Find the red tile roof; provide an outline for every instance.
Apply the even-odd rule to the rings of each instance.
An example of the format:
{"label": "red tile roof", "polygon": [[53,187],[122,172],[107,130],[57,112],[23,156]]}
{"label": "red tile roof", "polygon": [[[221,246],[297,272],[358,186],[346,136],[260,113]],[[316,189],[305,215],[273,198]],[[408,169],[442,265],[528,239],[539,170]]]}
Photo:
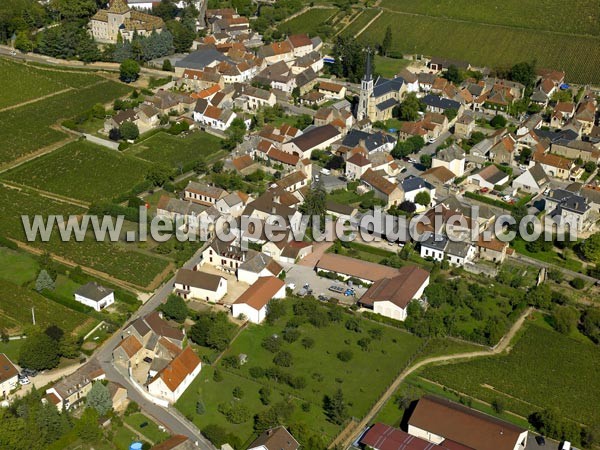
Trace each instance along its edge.
{"label": "red tile roof", "polygon": [[237,304],[246,304],[254,309],[258,311],[268,304],[269,302],[285,284],[283,281],[275,277],[269,276],[267,277],[261,277],[242,294],[234,303]]}

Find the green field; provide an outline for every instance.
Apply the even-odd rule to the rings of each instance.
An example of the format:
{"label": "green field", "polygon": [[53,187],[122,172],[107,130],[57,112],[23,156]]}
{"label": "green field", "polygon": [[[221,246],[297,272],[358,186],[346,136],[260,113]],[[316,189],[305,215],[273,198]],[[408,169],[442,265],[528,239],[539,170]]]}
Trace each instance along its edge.
{"label": "green field", "polygon": [[364,9],[356,18],[342,33],[342,35],[347,36],[354,36],[368,24],[372,19],[376,17],[379,12],[379,9]]}
{"label": "green field", "polygon": [[96,75],[84,73],[74,73],[61,71],[57,71],[14,62],[0,57],[0,71],[4,87],[0,93],[0,109],[19,104],[69,88],[81,88],[98,82],[103,79]]}
{"label": "green field", "polygon": [[393,78],[397,74],[404,68],[411,64],[409,60],[402,59],[392,58],[376,55],[375,58],[375,72],[380,75],[387,78]]}
{"label": "green field", "polygon": [[144,161],[124,155],[119,152],[102,147],[84,140],[71,143],[58,150],[20,166],[7,174],[6,178],[14,182],[75,199],[91,202],[96,202],[113,198],[129,191],[137,184],[144,180],[150,165]]}
{"label": "green field", "polygon": [[8,281],[21,286],[36,279],[39,270],[39,266],[36,260],[28,255],[2,247],[0,247],[0,279]]}
{"label": "green field", "polygon": [[[150,440],[157,444],[165,440],[169,437],[169,434],[160,430],[155,422],[143,414],[141,413],[136,413],[131,415],[124,418],[124,422],[131,426],[135,429],[141,434]],[[148,424],[143,427],[139,426],[144,423]]]}
{"label": "green field", "polygon": [[600,35],[600,10],[597,0],[574,0],[568,3],[558,0],[506,0],[501,3],[491,0],[480,0],[476,2],[469,0],[421,0],[417,2],[409,0],[382,0],[381,7],[395,11],[441,17],[486,24],[491,24],[575,34]]}
{"label": "green field", "polygon": [[137,156],[150,162],[164,164],[174,168],[177,168],[194,161],[203,160],[213,160],[221,154],[221,139],[205,132],[200,131],[196,131],[185,137],[179,136],[175,136],[165,133],[158,133],[130,148],[125,153]]}
{"label": "green field", "polygon": [[[61,242],[58,230],[55,229],[49,242],[28,242],[29,245],[57,254],[77,264],[101,271],[121,280],[129,282],[141,287],[146,286],[167,267],[170,261],[137,250],[133,245],[123,243],[97,242],[89,236],[82,242],[76,242],[73,238],[67,242]],[[0,209],[3,213],[0,223],[0,235],[26,242],[21,215],[32,217],[39,214],[45,217],[52,214],[59,215],[77,215],[86,212],[81,208],[52,200],[31,193],[0,187]]]}
{"label": "green field", "polygon": [[88,316],[51,301],[31,290],[21,287],[0,279],[0,329],[5,329],[11,334],[22,332],[24,328],[32,324],[32,307],[35,311],[36,324],[42,328],[52,325],[56,325],[69,333],[90,318]]}
{"label": "green field", "polygon": [[321,25],[329,23],[332,18],[337,12],[339,10],[332,8],[324,8],[322,9],[311,9],[300,15],[290,20],[279,25],[279,30],[287,34],[307,33],[311,37],[318,35],[317,30]]}
{"label": "green field", "polygon": [[[222,401],[212,397],[226,392],[238,383],[244,383],[243,387],[250,398],[246,404],[246,395],[242,401],[254,412],[256,393],[262,385],[287,394],[309,405],[309,413],[303,419],[310,430],[332,439],[339,428],[323,419],[323,400],[326,395],[332,395],[339,387],[343,391],[350,415],[359,419],[366,414],[386,388],[405,367],[407,363],[418,351],[422,344],[422,339],[397,329],[380,325],[354,315],[339,307],[328,306],[291,299],[285,301],[286,313],[273,324],[250,325],[233,343],[220,362],[221,370],[232,378],[227,378],[228,387],[215,389],[199,381],[187,390],[178,405],[185,414],[189,413],[197,398],[201,398],[205,403],[207,414],[193,418],[202,427],[214,421],[247,440],[252,432],[252,421],[234,426],[228,423],[221,414],[213,412],[212,403]],[[276,333],[281,341],[281,348],[292,355],[292,367],[280,367],[282,371],[304,378],[306,386],[293,388],[287,384],[275,381],[266,377],[252,378],[251,369],[257,367],[267,370],[275,366],[273,362],[274,354],[263,347],[262,342]],[[338,313],[338,318],[317,327],[308,322],[309,318],[296,309],[292,309],[296,304],[309,308],[315,307],[318,314]],[[241,354],[248,355],[248,362],[239,368],[230,368],[224,363],[229,355],[235,357]],[[299,337],[291,343],[283,339],[284,331],[291,321],[298,325]],[[338,358],[338,353],[348,349],[352,354],[352,359],[345,362]],[[357,319],[359,330],[348,329],[347,321]],[[306,348],[301,340],[307,337],[314,339],[314,346]],[[368,339],[368,345],[365,350],[357,343],[362,339]],[[380,334],[377,338],[371,335],[373,329],[378,329]]]}
{"label": "green field", "polygon": [[70,118],[89,110],[97,103],[107,103],[130,92],[130,88],[123,84],[111,81],[102,81],[94,85],[56,95],[46,99],[0,113],[0,122],[2,126],[0,130],[0,139],[3,144],[0,154],[0,165],[7,163],[43,147],[58,142],[67,137],[65,133],[49,127],[65,119]]}
{"label": "green field", "polygon": [[[446,18],[387,12],[375,21],[359,38],[364,43],[380,43],[383,39],[388,25],[393,30],[392,54],[412,54],[417,53],[466,60],[475,66],[482,65],[493,67],[509,66],[521,61],[531,61],[535,59],[538,67],[549,68],[566,71],[568,81],[600,83],[600,73],[597,69],[600,59],[600,37],[596,36],[567,35],[552,32],[452,20]],[[563,14],[561,20],[568,15]]]}
{"label": "green field", "polygon": [[566,417],[588,425],[600,424],[600,410],[596,407],[600,402],[600,379],[597,374],[600,366],[600,351],[597,346],[569,338],[549,329],[535,325],[529,325],[512,350],[508,355],[482,358],[468,362],[426,368],[421,375],[425,378],[440,383],[450,388],[488,402],[500,397],[506,403],[506,409],[526,417],[531,413],[546,408],[556,408]]}
{"label": "green field", "polygon": [[24,341],[22,338],[17,340],[12,340],[7,343],[0,342],[0,353],[6,354],[8,358],[12,361],[17,362],[21,346],[23,345]]}

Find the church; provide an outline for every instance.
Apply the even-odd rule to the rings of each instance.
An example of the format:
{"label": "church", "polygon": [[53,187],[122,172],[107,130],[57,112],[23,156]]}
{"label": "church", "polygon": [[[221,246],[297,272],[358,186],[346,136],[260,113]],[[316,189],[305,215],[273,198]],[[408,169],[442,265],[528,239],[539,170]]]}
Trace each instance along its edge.
{"label": "church", "polygon": [[404,79],[398,76],[392,79],[387,79],[379,76],[375,81],[372,73],[371,50],[367,49],[365,73],[361,82],[361,87],[356,114],[358,122],[367,118],[372,122],[381,121],[385,121],[391,118],[393,110],[401,101],[408,90],[407,84],[405,83]]}
{"label": "church", "polygon": [[99,10],[91,19],[89,26],[90,33],[97,42],[104,43],[117,43],[119,33],[125,41],[131,41],[135,32],[141,36],[148,36],[154,31],[161,33],[165,25],[161,18],[131,8],[122,0],[111,0],[109,8],[105,10]]}

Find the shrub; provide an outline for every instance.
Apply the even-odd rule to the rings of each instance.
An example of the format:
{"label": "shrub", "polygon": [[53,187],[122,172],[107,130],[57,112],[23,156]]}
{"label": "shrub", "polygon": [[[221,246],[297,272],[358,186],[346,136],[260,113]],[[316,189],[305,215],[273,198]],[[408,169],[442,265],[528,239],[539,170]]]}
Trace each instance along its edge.
{"label": "shrub", "polygon": [[344,362],[348,362],[349,361],[353,358],[353,354],[352,351],[348,350],[343,350],[339,352],[338,351],[337,357],[340,361]]}
{"label": "shrub", "polygon": [[583,279],[579,278],[573,278],[575,279],[571,280],[570,285],[574,288],[580,290],[584,288],[585,287],[585,283]]}

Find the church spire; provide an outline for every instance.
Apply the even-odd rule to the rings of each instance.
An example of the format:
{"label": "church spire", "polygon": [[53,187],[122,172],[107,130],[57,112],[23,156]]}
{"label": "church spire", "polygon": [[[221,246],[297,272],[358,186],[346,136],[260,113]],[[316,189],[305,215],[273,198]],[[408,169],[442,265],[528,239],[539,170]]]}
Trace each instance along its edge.
{"label": "church spire", "polygon": [[370,81],[372,78],[372,74],[371,55],[371,51],[370,47],[367,47],[366,52],[366,60],[364,77],[364,81]]}

